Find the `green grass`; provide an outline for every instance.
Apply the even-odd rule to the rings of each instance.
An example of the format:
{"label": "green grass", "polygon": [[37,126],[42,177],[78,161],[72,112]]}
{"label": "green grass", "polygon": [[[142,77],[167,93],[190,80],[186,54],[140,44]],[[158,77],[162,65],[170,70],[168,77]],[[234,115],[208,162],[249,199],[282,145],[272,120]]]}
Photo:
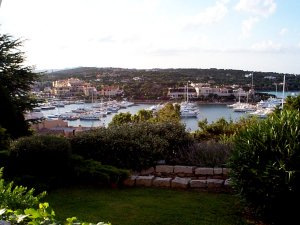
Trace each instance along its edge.
{"label": "green grass", "polygon": [[195,225],[228,225],[247,224],[241,216],[241,209],[237,198],[231,194],[221,193],[212,193],[192,191],[164,189],[142,188],[104,189],[99,189],[88,187],[72,187],[74,188],[62,189],[50,192],[45,200],[48,201],[56,213],[56,217],[61,220],[70,217],[75,216],[82,221],[97,222],[110,222],[114,225]]}

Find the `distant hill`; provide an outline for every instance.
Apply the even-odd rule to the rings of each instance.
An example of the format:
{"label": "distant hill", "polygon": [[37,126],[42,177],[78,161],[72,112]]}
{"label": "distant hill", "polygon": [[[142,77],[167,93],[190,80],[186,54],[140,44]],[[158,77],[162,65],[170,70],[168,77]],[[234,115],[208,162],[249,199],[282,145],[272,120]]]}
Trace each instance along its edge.
{"label": "distant hill", "polygon": [[[158,69],[160,68],[150,69],[136,69],[118,68],[106,67],[102,68],[94,67],[77,67],[79,68],[74,68],[48,72],[45,78],[52,80],[63,79],[70,77],[75,77],[86,80],[91,80],[100,79],[102,84],[116,84],[121,85],[133,83],[133,88],[137,86],[136,81],[132,78],[139,77],[139,82],[144,83],[141,85],[155,86],[158,88],[174,87],[180,85],[185,85],[187,81],[199,83],[210,83],[213,85],[229,85],[236,84],[250,87],[252,80],[251,73],[253,73],[253,83],[256,90],[275,90],[275,84],[278,84],[278,89],[283,80],[283,73],[268,72],[250,71],[227,69],[218,69],[214,68],[208,69],[182,68]],[[286,88],[291,91],[300,90],[300,76],[296,76],[293,74],[286,74]]]}

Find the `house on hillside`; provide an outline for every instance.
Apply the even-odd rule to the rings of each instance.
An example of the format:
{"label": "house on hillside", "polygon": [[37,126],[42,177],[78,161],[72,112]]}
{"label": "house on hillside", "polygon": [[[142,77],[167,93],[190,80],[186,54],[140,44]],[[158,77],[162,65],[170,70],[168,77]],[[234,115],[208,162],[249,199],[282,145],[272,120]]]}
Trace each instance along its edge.
{"label": "house on hillside", "polygon": [[113,97],[122,95],[124,91],[118,86],[105,86],[97,93],[101,96]]}

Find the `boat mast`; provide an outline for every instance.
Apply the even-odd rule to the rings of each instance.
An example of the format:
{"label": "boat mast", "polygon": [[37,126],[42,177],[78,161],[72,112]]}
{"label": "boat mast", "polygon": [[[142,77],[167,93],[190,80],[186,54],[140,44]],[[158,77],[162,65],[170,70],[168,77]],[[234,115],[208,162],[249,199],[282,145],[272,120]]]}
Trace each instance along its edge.
{"label": "boat mast", "polygon": [[283,82],[283,86],[282,99],[282,110],[283,108],[284,101],[285,89],[285,76],[284,74]]}
{"label": "boat mast", "polygon": [[187,84],[187,93],[186,91],[187,94],[186,101],[188,104],[188,81]]}

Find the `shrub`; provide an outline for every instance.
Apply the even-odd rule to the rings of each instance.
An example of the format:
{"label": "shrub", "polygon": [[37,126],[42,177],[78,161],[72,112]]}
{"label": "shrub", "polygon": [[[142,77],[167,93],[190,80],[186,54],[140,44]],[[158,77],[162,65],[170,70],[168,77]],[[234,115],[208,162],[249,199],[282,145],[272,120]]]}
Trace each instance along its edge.
{"label": "shrub", "polygon": [[73,182],[80,183],[98,184],[105,185],[114,184],[118,184],[118,185],[122,184],[125,179],[129,177],[129,171],[121,169],[119,169],[115,167],[107,165],[103,165],[99,162],[90,159],[86,160],[82,157],[81,156],[73,155],[72,158],[73,177]]}
{"label": "shrub", "polygon": [[10,151],[10,157],[13,171],[16,172],[16,175],[26,175],[49,176],[53,175],[55,176],[63,173],[68,170],[70,154],[71,154],[71,150],[69,141],[65,138],[60,136],[46,135],[38,135],[34,136],[26,137],[21,138],[14,142]]}
{"label": "shrub", "polygon": [[218,142],[214,140],[210,140],[212,141],[204,141],[199,143],[195,143],[191,145],[187,148],[180,151],[179,150],[178,156],[175,161],[176,164],[195,166],[206,167],[221,167],[225,166],[228,162],[228,160],[232,146],[230,143]]}
{"label": "shrub", "polygon": [[35,135],[37,136],[24,137],[17,140],[13,143],[9,153],[9,162],[7,168],[8,176],[15,180],[16,183],[35,188],[40,191],[43,190],[47,190],[64,184],[69,175],[70,169],[70,160],[71,150],[69,140],[61,136],[45,135]]}
{"label": "shrub", "polygon": [[111,225],[110,223],[106,223],[102,222],[97,223],[83,222],[79,220],[75,217],[66,218],[65,221],[60,221],[55,218],[55,213],[53,209],[48,205],[50,204],[46,202],[44,203],[40,203],[38,208],[30,208],[23,210],[13,210],[5,208],[0,209],[0,224],[8,224],[6,225],[15,224],[25,225],[28,224],[41,224],[62,225]]}
{"label": "shrub", "polygon": [[171,161],[175,157],[179,150],[179,149],[189,145],[191,141],[191,138],[185,130],[184,126],[177,123],[146,123],[124,124],[117,126],[112,126],[108,128],[101,128],[86,132],[83,132],[71,138],[71,142],[73,153],[83,156],[86,159],[91,159],[96,160],[105,165],[111,165],[120,168],[130,169],[138,171],[149,167],[155,165],[157,161],[163,159]]}
{"label": "shrub", "polygon": [[216,140],[231,141],[232,138],[238,133],[240,129],[242,129],[246,126],[250,125],[257,122],[257,118],[253,117],[251,118],[241,118],[237,121],[235,122],[231,120],[227,121],[223,118],[221,118],[216,121],[209,124],[208,123],[207,119],[198,122],[199,129],[195,131],[194,135],[195,139],[199,141],[210,140]]}
{"label": "shrub", "polygon": [[37,207],[39,203],[39,201],[46,195],[46,191],[41,193],[36,196],[34,196],[34,192],[35,190],[33,188],[28,190],[28,188],[23,186],[17,186],[12,182],[6,183],[4,179],[2,179],[3,173],[3,168],[0,168],[0,208],[5,208],[7,207],[14,210],[19,209],[23,209],[31,207]]}
{"label": "shrub", "polygon": [[0,126],[0,151],[9,149],[9,145],[10,141],[9,135],[7,134],[5,129]]}
{"label": "shrub", "polygon": [[253,124],[239,133],[234,140],[234,148],[231,156],[229,165],[231,172],[232,185],[245,201],[254,209],[257,214],[262,216],[276,224],[281,224],[284,220],[287,225],[288,221],[297,218],[297,207],[294,206],[299,203],[300,197],[300,125],[300,114],[296,111],[284,111],[277,114],[273,114],[268,118],[256,124]]}

